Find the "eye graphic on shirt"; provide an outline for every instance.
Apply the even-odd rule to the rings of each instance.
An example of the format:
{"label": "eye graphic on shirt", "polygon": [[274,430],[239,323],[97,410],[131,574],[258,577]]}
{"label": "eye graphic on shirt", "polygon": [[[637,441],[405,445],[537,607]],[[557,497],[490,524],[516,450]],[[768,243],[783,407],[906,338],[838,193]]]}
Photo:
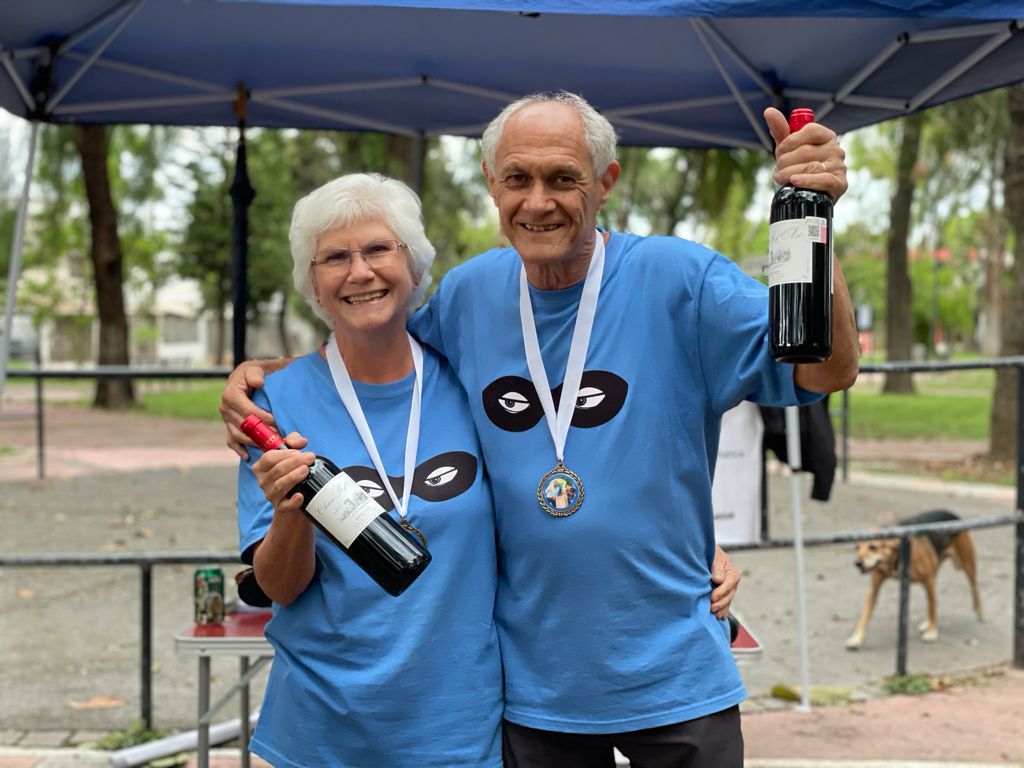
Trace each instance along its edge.
{"label": "eye graphic on shirt", "polygon": [[519,413],[530,407],[530,401],[524,396],[517,392],[509,392],[502,396],[498,400],[499,405],[512,414]]}
{"label": "eye graphic on shirt", "polygon": [[445,466],[436,470],[427,477],[424,482],[429,487],[437,487],[448,484],[455,478],[458,473],[458,469],[449,466]]}
{"label": "eye graphic on shirt", "polygon": [[[466,452],[454,451],[440,454],[421,463],[415,470],[411,493],[425,501],[436,503],[455,498],[468,490],[476,480],[478,461],[476,457]],[[390,494],[386,492],[375,469],[359,465],[347,466],[343,471],[359,485],[386,511],[392,510],[395,506]],[[389,476],[388,479],[397,496],[402,497],[404,477]]]}
{"label": "eye graphic on shirt", "polygon": [[371,480],[366,480],[359,483],[358,484],[370,497],[375,499],[378,498],[385,493],[385,492],[378,482]]}
{"label": "eye graphic on shirt", "polygon": [[482,391],[482,399],[485,412],[490,420],[501,429],[512,432],[519,432],[528,430],[537,424],[543,416],[543,411],[532,382],[520,376],[505,376],[495,380]]}
{"label": "eye graphic on shirt", "polygon": [[605,394],[599,389],[592,387],[583,387],[578,391],[575,406],[578,409],[587,409],[594,408],[605,399]]}
{"label": "eye graphic on shirt", "polygon": [[[543,411],[532,382],[517,376],[506,376],[495,380],[483,390],[482,397],[485,412],[494,425],[506,431],[515,432],[525,431],[534,427],[543,418]],[[594,370],[583,372],[575,403],[571,426],[581,428],[592,428],[606,423],[617,415],[624,405],[628,389],[627,381],[610,371]],[[562,384],[551,391],[556,410],[561,394]]]}
{"label": "eye graphic on shirt", "polygon": [[[612,372],[599,370],[583,371],[575,403],[575,408],[571,425],[578,428],[592,428],[605,424],[617,415],[624,405],[629,386],[626,381]],[[562,384],[553,390],[552,396],[557,407],[561,394]]]}
{"label": "eye graphic on shirt", "polygon": [[435,502],[445,501],[463,493],[471,487],[476,479],[478,463],[476,457],[466,452],[457,451],[444,453],[422,462],[417,468],[414,474],[413,493],[426,501]]}

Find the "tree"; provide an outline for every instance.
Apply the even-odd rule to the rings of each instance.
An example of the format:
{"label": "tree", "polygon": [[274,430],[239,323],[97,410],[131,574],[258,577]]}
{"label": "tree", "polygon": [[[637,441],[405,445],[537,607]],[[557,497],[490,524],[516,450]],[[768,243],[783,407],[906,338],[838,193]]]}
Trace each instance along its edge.
{"label": "tree", "polygon": [[602,215],[602,222],[621,230],[635,228],[658,234],[674,234],[683,221],[695,233],[703,228],[709,230],[709,243],[740,256],[743,250],[731,236],[739,232],[751,233],[742,218],[755,192],[759,170],[770,167],[771,156],[763,152],[744,150],[647,149],[623,148],[620,157],[620,180]]}
{"label": "tree", "polygon": [[[93,310],[84,302],[74,309],[84,317],[95,311],[100,323],[98,362],[123,365],[129,363],[128,326],[123,290],[124,278],[136,268],[150,281],[158,275],[155,256],[164,241],[143,216],[148,206],[163,195],[158,170],[173,134],[172,129],[158,128],[79,126],[45,126],[41,133],[36,189],[41,198],[43,213],[33,220],[31,247],[26,249],[26,266],[52,271],[58,263],[88,251],[94,288]],[[98,380],[93,404],[100,407],[123,408],[133,403],[133,388],[129,380]]]}
{"label": "tree", "polygon": [[[112,196],[108,166],[110,145],[106,125],[75,125],[74,130],[74,141],[80,155],[88,204],[91,235],[90,252],[96,291],[96,305],[100,322],[98,360],[100,365],[127,365],[129,361],[128,326],[123,293],[124,276],[122,251],[118,231],[118,219]],[[94,401],[94,406],[112,409],[127,408],[134,404],[133,382],[129,379],[101,379],[97,380]]]}
{"label": "tree", "polygon": [[[919,171],[917,167],[924,116],[920,113],[902,118],[902,133],[896,169],[896,184],[890,207],[890,234],[887,249],[886,351],[888,361],[909,360],[911,356],[912,328],[911,317],[912,291],[908,268],[907,252],[914,192]],[[912,374],[888,372],[885,377],[883,392],[888,393],[914,393]]]}
{"label": "tree", "polygon": [[[1013,265],[1011,298],[1002,325],[1002,356],[1024,355],[1024,83],[1007,88],[1008,137],[1006,141],[1003,166],[1005,205],[1008,227],[1013,239]],[[1018,402],[1019,371],[1015,369],[998,369],[990,419],[990,433],[989,458],[998,461],[1010,461],[1015,457],[1017,448]]]}
{"label": "tree", "polygon": [[226,352],[227,331],[224,310],[230,297],[231,211],[229,193],[228,159],[226,148],[216,155],[217,170],[209,170],[203,163],[195,162],[188,166],[195,186],[193,198],[188,207],[189,220],[184,233],[178,257],[178,271],[184,277],[191,277],[198,280],[206,309],[213,309],[216,319],[215,362],[222,365]]}

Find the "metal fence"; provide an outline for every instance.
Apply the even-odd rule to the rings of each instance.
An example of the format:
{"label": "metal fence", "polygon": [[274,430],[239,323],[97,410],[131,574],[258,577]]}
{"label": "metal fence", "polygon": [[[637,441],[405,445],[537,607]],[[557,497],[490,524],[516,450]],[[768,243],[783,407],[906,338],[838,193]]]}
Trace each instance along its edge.
{"label": "metal fence", "polygon": [[[147,724],[152,723],[152,568],[157,565],[206,564],[239,564],[238,554],[233,552],[159,552],[154,553],[81,554],[77,555],[0,555],[0,567],[125,566],[138,568],[140,576],[140,717]],[[949,533],[976,528],[1015,525],[1016,533],[1012,662],[1016,667],[1024,668],[1024,507],[1024,451],[1017,450],[1016,513],[1006,515],[868,531],[841,532],[826,536],[812,536],[803,539],[804,546],[826,546],[881,538],[900,538],[902,562],[908,562],[911,536],[938,531]],[[7,372],[10,378],[30,378],[35,380],[36,412],[37,474],[43,478],[45,468],[44,381],[48,379],[148,378],[157,379],[224,379],[230,369],[184,370],[142,369],[119,366],[73,371],[51,370],[15,370]],[[861,373],[905,373],[979,369],[1015,368],[1024,371],[1024,357],[1007,358],[935,363],[894,363],[861,365]],[[900,575],[899,617],[896,675],[906,673],[909,578],[909,568],[902,568]],[[843,480],[847,478],[850,393],[844,390],[842,403],[840,449]],[[730,550],[785,548],[793,546],[792,539],[770,539],[755,544],[730,546]],[[1018,447],[1024,446],[1024,374],[1018,380]]]}

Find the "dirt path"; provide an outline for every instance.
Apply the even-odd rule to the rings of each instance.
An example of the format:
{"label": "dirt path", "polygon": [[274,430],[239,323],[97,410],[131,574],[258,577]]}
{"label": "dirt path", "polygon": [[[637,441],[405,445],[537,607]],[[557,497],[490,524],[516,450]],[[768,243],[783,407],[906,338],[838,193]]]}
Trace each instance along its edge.
{"label": "dirt path", "polygon": [[1024,762],[1024,670],[1006,669],[976,685],[955,686],[944,692],[935,692],[917,696],[894,696],[876,699],[861,704],[814,707],[809,714],[790,710],[744,715],[743,722],[747,756],[756,758],[885,759],[986,762],[1015,764]]}

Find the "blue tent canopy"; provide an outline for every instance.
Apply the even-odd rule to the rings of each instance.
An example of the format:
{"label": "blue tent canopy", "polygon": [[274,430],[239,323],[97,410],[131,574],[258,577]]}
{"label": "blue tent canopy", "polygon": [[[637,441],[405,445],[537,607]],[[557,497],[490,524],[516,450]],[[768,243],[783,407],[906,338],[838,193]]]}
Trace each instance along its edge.
{"label": "blue tent canopy", "polygon": [[625,145],[769,147],[760,116],[764,106],[812,106],[821,120],[840,132],[1024,79],[1024,8],[1017,2],[803,0],[520,0],[516,3],[475,0],[391,0],[370,5],[337,0],[290,2],[283,0],[37,0],[32,3],[4,3],[0,11],[0,106],[33,121],[233,125],[239,84],[248,94],[247,124],[257,126],[379,130],[407,135],[476,135],[505,102],[536,89],[566,89],[581,93],[613,121]]}
{"label": "blue tent canopy", "polygon": [[[36,0],[0,3],[0,107],[35,122],[237,125],[242,101],[247,126],[378,130],[422,139],[433,135],[477,136],[506,102],[533,91],[563,89],[580,93],[612,121],[624,145],[772,148],[760,114],[765,106],[813,106],[819,120],[842,132],[1024,79],[1024,6],[1003,0],[655,0],[387,0],[373,4],[336,0]],[[236,217],[235,287],[235,357],[244,356],[245,256],[244,209]],[[26,211],[23,201],[12,251],[3,338],[8,338]],[[6,347],[0,349],[0,392],[6,367]],[[33,131],[28,167],[30,171],[37,133]]]}

